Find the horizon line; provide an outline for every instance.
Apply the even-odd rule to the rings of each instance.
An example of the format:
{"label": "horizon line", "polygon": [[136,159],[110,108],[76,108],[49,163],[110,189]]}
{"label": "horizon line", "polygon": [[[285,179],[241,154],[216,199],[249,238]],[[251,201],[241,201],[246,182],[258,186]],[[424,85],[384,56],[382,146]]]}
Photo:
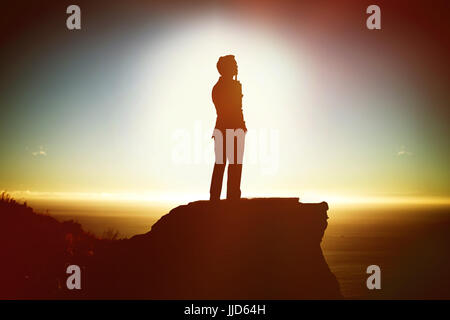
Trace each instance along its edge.
{"label": "horizon line", "polygon": [[[0,190],[0,193],[4,193],[8,194],[17,201],[23,202],[34,201],[66,201],[127,202],[147,204],[177,204],[201,200],[208,200],[208,193],[191,194],[176,192],[178,193],[144,192],[63,192],[31,191],[27,190],[23,191],[18,190],[14,191]],[[325,201],[334,205],[435,205],[450,206],[450,197],[440,196],[422,196],[400,195],[380,196],[339,194],[335,194],[323,192],[300,192],[296,191],[290,192],[283,191],[279,193],[247,194],[243,198],[285,197],[298,197],[300,202],[320,202]]]}

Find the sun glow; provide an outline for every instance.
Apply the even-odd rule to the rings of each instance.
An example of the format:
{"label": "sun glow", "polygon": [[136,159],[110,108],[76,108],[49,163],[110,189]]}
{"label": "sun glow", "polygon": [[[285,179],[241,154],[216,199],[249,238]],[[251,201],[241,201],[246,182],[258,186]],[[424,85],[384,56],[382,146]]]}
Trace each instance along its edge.
{"label": "sun glow", "polygon": [[[69,50],[54,53],[55,59],[38,63],[42,71],[28,82],[40,89],[29,102],[24,94],[17,97],[16,105],[27,105],[40,113],[28,113],[30,124],[21,129],[23,137],[7,146],[7,156],[1,159],[4,170],[0,188],[10,190],[31,190],[16,193],[22,199],[76,199],[88,201],[158,203],[178,204],[208,198],[214,157],[211,136],[216,116],[210,92],[218,77],[216,62],[221,55],[234,54],[239,66],[239,76],[243,90],[243,112],[249,131],[246,138],[242,186],[242,197],[297,197],[306,202],[327,201],[331,204],[368,203],[448,203],[448,183],[444,148],[439,147],[443,135],[431,130],[418,130],[419,116],[410,109],[411,104],[426,110],[427,105],[410,85],[399,77],[391,77],[392,70],[381,69],[370,77],[360,70],[370,67],[371,53],[363,50],[356,57],[337,50],[323,54],[327,47],[307,40],[307,29],[286,33],[280,27],[224,14],[209,13],[196,16],[175,17],[159,28],[144,26],[141,32],[130,40],[113,35],[107,41],[115,51],[101,44],[97,47],[90,43],[79,51],[86,55],[79,64],[70,65],[69,61],[81,59],[71,56]],[[18,121],[5,123],[13,133],[26,123],[17,117]],[[174,155],[184,154],[181,160]]]}
{"label": "sun glow", "polygon": [[[244,196],[250,190],[258,190],[262,193],[270,193],[272,188],[268,185],[279,172],[280,167],[289,156],[289,149],[283,149],[284,145],[295,144],[295,138],[291,136],[292,130],[306,122],[307,117],[293,118],[292,110],[301,107],[306,111],[311,104],[307,101],[311,93],[307,79],[310,73],[308,64],[300,65],[301,59],[288,42],[277,34],[264,28],[235,22],[230,17],[216,18],[200,19],[174,26],[165,35],[146,62],[152,83],[151,96],[147,99],[148,113],[140,116],[140,126],[148,126],[145,122],[152,118],[152,126],[147,132],[146,138],[157,152],[148,155],[159,169],[160,175],[177,182],[175,189],[187,182],[189,190],[207,196],[213,160],[213,147],[211,137],[216,115],[211,99],[211,90],[219,76],[215,66],[219,57],[228,54],[235,54],[239,67],[239,78],[243,87],[243,105],[244,115],[249,131],[244,157],[245,169],[243,181]],[[181,143],[188,154],[188,159],[183,164],[175,163],[173,157],[174,149]],[[179,135],[186,135],[183,141],[177,140]]]}

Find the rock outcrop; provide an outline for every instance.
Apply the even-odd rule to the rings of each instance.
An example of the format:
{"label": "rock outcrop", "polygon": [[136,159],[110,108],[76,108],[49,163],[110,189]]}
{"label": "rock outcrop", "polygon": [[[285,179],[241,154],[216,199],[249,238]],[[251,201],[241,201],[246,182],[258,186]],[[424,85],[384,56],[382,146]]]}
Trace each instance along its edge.
{"label": "rock outcrop", "polygon": [[[29,207],[9,201],[0,201],[0,219],[4,222],[1,235],[3,245],[1,271],[2,285],[0,289],[0,297],[8,299],[32,298],[37,299],[103,299],[107,298],[118,299],[140,298],[145,299],[328,299],[341,298],[338,282],[328,267],[321,250],[320,243],[327,225],[327,203],[309,204],[298,203],[298,198],[264,198],[260,199],[242,199],[236,202],[220,201],[216,202],[198,201],[177,207],[161,218],[148,233],[124,240],[100,240],[84,232],[78,224],[71,222],[59,222],[48,216],[38,215]],[[73,264],[81,267],[81,290],[68,290],[66,286],[66,268]]]}
{"label": "rock outcrop", "polygon": [[108,291],[115,297],[123,296],[137,298],[168,299],[326,299],[341,298],[338,282],[328,267],[321,250],[320,243],[327,225],[327,203],[309,204],[299,203],[297,198],[259,198],[255,199],[242,199],[236,202],[222,201],[218,202],[198,201],[177,207],[161,218],[147,234],[139,235],[121,243],[120,249],[116,248],[118,260],[114,267],[117,272],[113,277],[99,282],[98,293],[105,298],[103,285],[109,282],[115,287]]}

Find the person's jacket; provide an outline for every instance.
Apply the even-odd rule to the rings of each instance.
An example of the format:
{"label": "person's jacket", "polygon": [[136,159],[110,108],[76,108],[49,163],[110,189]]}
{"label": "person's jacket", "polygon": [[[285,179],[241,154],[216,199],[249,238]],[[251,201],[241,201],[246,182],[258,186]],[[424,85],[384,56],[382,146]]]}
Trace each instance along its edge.
{"label": "person's jacket", "polygon": [[242,109],[242,97],[243,97],[241,84],[239,81],[231,79],[226,79],[221,76],[213,88],[212,93],[212,99],[216,109],[217,117],[215,128],[223,131],[226,129],[236,129],[240,128],[247,132],[246,125],[244,119]]}

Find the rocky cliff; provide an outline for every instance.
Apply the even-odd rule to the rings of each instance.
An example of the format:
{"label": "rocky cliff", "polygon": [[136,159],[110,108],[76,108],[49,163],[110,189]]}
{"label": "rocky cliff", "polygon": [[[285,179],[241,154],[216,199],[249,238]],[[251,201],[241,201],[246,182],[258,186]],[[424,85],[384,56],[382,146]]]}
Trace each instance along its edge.
{"label": "rocky cliff", "polygon": [[327,223],[328,203],[309,204],[299,203],[298,198],[261,198],[259,199],[245,199],[235,202],[222,201],[218,202],[198,201],[177,207],[161,218],[147,234],[139,235],[121,243],[120,248],[115,248],[117,260],[114,264],[116,275],[97,281],[98,287],[92,289],[92,293],[97,292],[104,298],[104,283],[113,284],[107,296],[121,296],[139,298],[172,299],[317,299],[340,298],[339,284],[326,263],[320,245]]}
{"label": "rocky cliff", "polygon": [[[321,250],[320,243],[327,225],[327,213],[328,207],[326,203],[310,204],[299,203],[298,198],[263,198],[259,199],[244,199],[234,202],[222,201],[216,202],[198,201],[177,207],[161,218],[148,233],[124,240],[100,240],[84,232],[78,224],[71,222],[61,223],[50,217],[34,213],[32,208],[9,201],[0,201],[0,214],[3,230],[0,234],[3,249],[0,253],[2,263],[0,267],[1,283],[0,298],[40,298],[96,299],[100,298],[187,299],[326,299],[341,298],[338,282],[328,267]],[[81,267],[81,290],[68,290],[66,286],[66,268],[73,264]]]}

